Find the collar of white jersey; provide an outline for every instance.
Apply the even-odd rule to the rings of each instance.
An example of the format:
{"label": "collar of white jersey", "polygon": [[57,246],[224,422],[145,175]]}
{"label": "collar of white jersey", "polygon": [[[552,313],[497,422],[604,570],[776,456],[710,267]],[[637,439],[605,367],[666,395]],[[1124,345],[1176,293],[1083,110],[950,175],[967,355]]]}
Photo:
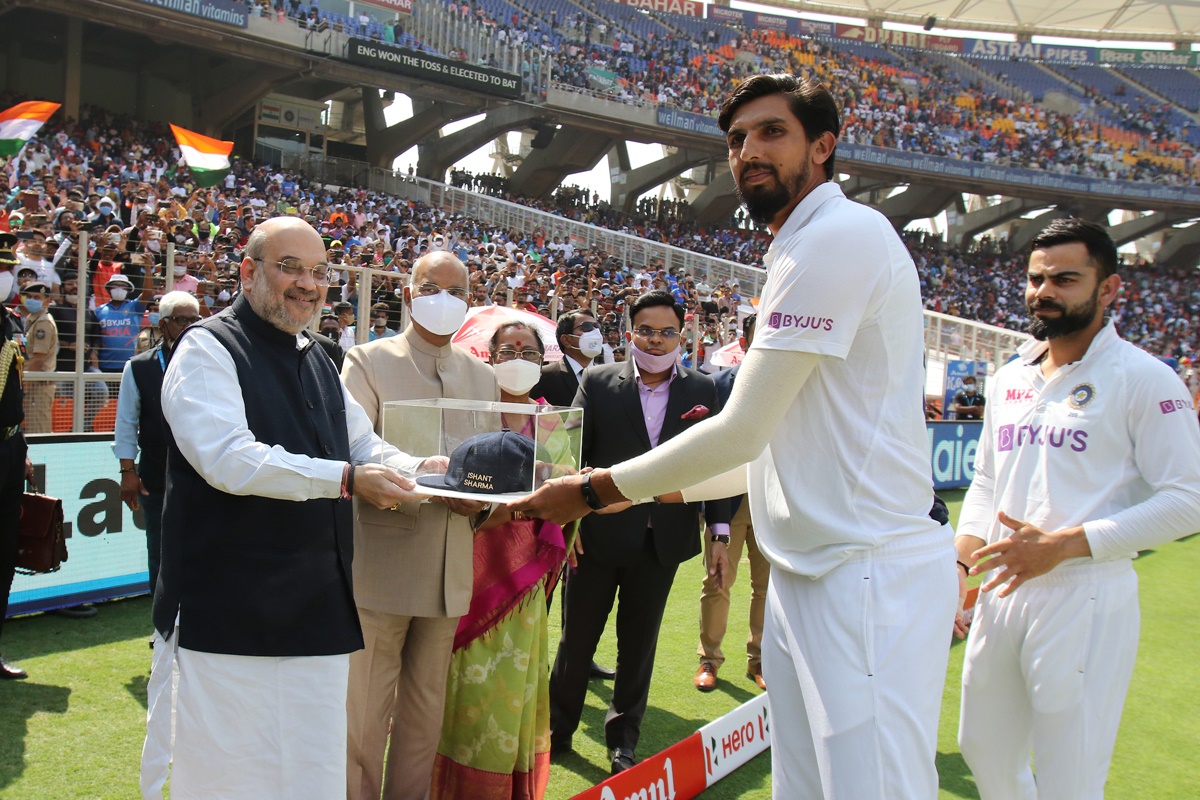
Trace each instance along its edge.
{"label": "collar of white jersey", "polygon": [[[1090,344],[1080,362],[1086,361],[1095,354],[1100,352],[1114,345],[1120,339],[1111,318],[1107,318],[1102,327]],[[1049,346],[1047,341],[1040,341],[1031,337],[1017,349],[1018,354],[1025,365],[1032,365],[1038,362]]]}
{"label": "collar of white jersey", "polygon": [[819,207],[829,200],[835,198],[845,198],[844,193],[839,184],[833,181],[827,181],[817,186],[804,197],[791,213],[780,230],[779,234],[775,236],[769,251],[773,251],[778,243],[786,241],[787,237],[795,233],[809,221]]}

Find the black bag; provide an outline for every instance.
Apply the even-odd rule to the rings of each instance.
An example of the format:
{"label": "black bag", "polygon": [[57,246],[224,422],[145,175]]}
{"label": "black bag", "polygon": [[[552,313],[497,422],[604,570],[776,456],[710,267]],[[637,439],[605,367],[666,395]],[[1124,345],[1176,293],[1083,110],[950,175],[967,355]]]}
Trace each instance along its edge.
{"label": "black bag", "polygon": [[27,488],[32,489],[24,494],[22,503],[16,567],[19,573],[28,575],[55,572],[68,557],[63,528],[64,514],[61,500],[39,493],[36,486],[30,482]]}

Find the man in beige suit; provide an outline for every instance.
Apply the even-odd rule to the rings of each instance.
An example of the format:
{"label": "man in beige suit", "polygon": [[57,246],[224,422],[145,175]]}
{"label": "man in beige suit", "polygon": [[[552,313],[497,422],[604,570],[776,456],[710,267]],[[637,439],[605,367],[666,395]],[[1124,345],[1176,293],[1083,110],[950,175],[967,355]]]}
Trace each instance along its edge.
{"label": "man in beige suit", "polygon": [[[446,680],[458,618],[468,610],[472,589],[472,529],[467,514],[475,513],[483,506],[452,501],[400,505],[394,510],[380,510],[356,503],[354,591],[366,647],[351,656],[348,701],[348,800],[379,800],[382,787],[384,800],[423,800],[427,797],[442,723]],[[383,402],[437,398],[497,401],[499,390],[491,366],[449,342],[464,320],[470,295],[467,268],[451,253],[438,251],[417,260],[403,296],[414,321],[402,334],[353,347],[346,355],[341,377],[381,434]],[[393,735],[384,775],[384,757],[390,722]]]}

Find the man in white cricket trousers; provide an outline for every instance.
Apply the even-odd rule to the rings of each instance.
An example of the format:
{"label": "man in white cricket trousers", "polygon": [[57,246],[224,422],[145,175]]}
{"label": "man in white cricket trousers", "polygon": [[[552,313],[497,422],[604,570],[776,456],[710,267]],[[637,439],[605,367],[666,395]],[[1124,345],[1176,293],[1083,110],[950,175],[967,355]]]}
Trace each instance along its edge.
{"label": "man in white cricket trousers", "polygon": [[1168,366],[1120,337],[1104,312],[1120,293],[1116,247],[1103,227],[1077,218],[1053,221],[1032,243],[1025,297],[1034,338],[988,382],[988,401],[972,485],[963,504],[956,541],[963,595],[966,575],[987,572],[968,639],[963,674],[959,743],[984,800],[1090,800],[1102,797],[1139,638],[1137,579],[1131,560],[1138,553],[1200,530],[1200,430],[1188,389]]}
{"label": "man in white cricket trousers", "polygon": [[773,794],[782,800],[818,798],[931,800],[937,796],[936,751],[937,728],[956,601],[952,531],[928,516],[934,500],[920,392],[924,384],[922,308],[915,266],[891,224],[880,213],[847,199],[834,181],[834,152],[840,125],[836,103],[824,85],[786,75],[755,75],[739,85],[722,107],[719,123],[726,134],[731,172],[751,217],[766,224],[775,238],[763,262],[769,273],[758,312],[759,324],[725,410],[643,456],[603,469],[550,482],[516,508],[546,519],[570,519],[627,499],[675,502],[747,493],[760,550],[772,564],[762,654],[771,712]]}

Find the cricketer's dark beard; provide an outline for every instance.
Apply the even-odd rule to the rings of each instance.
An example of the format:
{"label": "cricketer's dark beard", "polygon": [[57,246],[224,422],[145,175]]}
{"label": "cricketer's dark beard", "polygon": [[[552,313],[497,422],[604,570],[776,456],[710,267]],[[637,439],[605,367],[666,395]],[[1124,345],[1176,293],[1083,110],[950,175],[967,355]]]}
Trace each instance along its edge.
{"label": "cricketer's dark beard", "polygon": [[[1099,307],[1099,285],[1090,300],[1074,308],[1070,309],[1051,301],[1035,301],[1026,306],[1030,316],[1028,331],[1036,339],[1040,341],[1065,337],[1088,327],[1095,318]],[[1040,319],[1034,313],[1038,310],[1056,310],[1062,313],[1057,319]]]}
{"label": "cricketer's dark beard", "polygon": [[[747,189],[743,188],[741,175],[735,181],[736,192],[741,202],[746,208],[751,219],[761,224],[769,224],[802,190],[808,182],[811,166],[807,164],[793,180],[785,182],[773,166],[765,165],[775,176],[775,184],[771,187],[761,185]],[[765,166],[756,164],[754,169],[761,169]],[[751,167],[747,166],[743,168],[743,173]]]}

